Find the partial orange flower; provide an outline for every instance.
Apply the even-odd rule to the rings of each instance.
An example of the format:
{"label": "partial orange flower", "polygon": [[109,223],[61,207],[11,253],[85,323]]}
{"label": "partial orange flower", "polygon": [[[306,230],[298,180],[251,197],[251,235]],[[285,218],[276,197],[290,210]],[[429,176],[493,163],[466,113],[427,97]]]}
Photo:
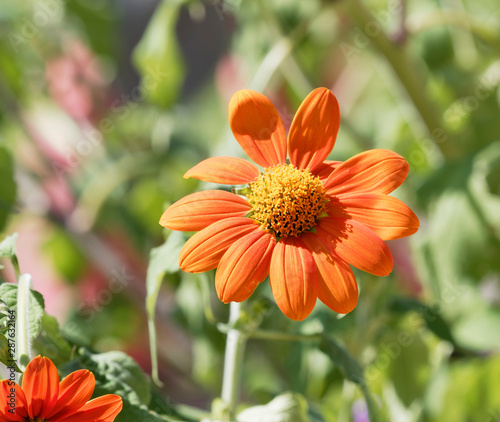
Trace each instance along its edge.
{"label": "partial orange flower", "polygon": [[249,185],[233,193],[221,190],[209,190],[189,195],[170,206],[161,217],[160,225],[173,230],[199,231],[188,240],[180,253],[180,268],[193,274],[217,268],[215,283],[219,298],[225,303],[246,300],[268,275],[275,300],[284,314],[295,320],[304,320],[313,309],[317,298],[337,313],[348,313],[355,308],[358,298],[358,287],[349,264],[374,275],[385,276],[392,272],[392,256],[384,240],[401,238],[415,233],[419,226],[418,218],[403,202],[387,195],[399,186],[407,176],[409,165],[401,156],[388,150],[376,149],[361,153],[344,162],[325,161],[334,146],[340,123],[339,105],[332,92],[324,87],[311,92],[303,102],[294,117],[287,141],[284,126],[277,110],[263,94],[248,90],[237,91],[229,103],[229,123],[236,139],[251,159],[262,167],[264,171],[245,159],[229,157],[215,157],[202,161],[183,176],[226,185]]}
{"label": "partial orange flower", "polygon": [[112,422],[122,409],[122,400],[120,396],[113,394],[104,395],[89,401],[95,387],[95,377],[89,370],[79,370],[70,374],[60,382],[57,370],[51,360],[45,357],[38,356],[29,363],[24,373],[22,381],[22,387],[12,381],[6,380],[0,381],[0,395],[4,404],[0,405],[0,422],[22,421],[51,422]]}

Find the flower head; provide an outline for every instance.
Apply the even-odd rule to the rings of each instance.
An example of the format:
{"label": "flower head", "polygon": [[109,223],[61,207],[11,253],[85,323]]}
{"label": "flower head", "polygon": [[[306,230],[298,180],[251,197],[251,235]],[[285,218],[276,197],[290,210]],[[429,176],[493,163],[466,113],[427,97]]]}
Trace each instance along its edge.
{"label": "flower head", "polygon": [[184,246],[180,255],[180,268],[189,272],[203,272],[217,268],[215,286],[219,297],[224,303],[246,300],[268,275],[275,300],[284,314],[295,320],[302,320],[313,310],[317,297],[335,312],[347,313],[353,310],[358,300],[357,284],[349,264],[375,275],[384,276],[392,271],[392,256],[384,241],[408,236],[417,231],[420,222],[410,208],[396,198],[387,195],[403,182],[408,172],[408,163],[396,153],[379,149],[363,152],[344,162],[326,161],[335,143],[340,121],[339,106],[333,93],[325,88],[318,88],[310,93],[300,106],[293,120],[287,141],[284,126],[277,110],[264,95],[248,90],[237,91],[229,105],[229,122],[234,136],[250,158],[263,168],[263,172],[248,160],[230,157],[215,157],[202,161],[183,176],[228,185],[249,185],[238,192],[245,196],[220,190],[209,190],[189,195],[170,206],[161,217],[160,224],[172,230],[198,231]]}
{"label": "flower head", "polygon": [[120,396],[113,394],[102,396],[89,401],[95,386],[95,377],[90,371],[82,369],[71,373],[60,382],[57,370],[51,360],[45,357],[38,356],[29,363],[24,373],[22,381],[22,387],[12,381],[4,380],[0,382],[0,394],[3,400],[7,399],[5,403],[0,406],[0,422],[18,421],[55,422],[112,422],[122,408],[122,400]]}

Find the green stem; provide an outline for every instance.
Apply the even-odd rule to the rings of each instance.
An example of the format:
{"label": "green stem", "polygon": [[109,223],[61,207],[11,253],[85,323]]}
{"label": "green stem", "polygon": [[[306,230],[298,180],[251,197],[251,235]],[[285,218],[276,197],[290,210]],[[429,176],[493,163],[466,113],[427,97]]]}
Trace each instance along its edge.
{"label": "green stem", "polygon": [[182,420],[186,419],[190,421],[196,421],[209,420],[210,416],[210,413],[206,411],[198,409],[198,408],[181,404],[177,404],[173,406],[175,411],[179,416],[179,417],[183,418]]}
{"label": "green stem", "polygon": [[[235,415],[240,387],[241,380],[243,359],[246,342],[246,337],[238,328],[231,328],[227,334],[227,339],[225,357],[221,398],[226,405],[229,413],[230,420],[233,420]],[[229,324],[233,327],[240,317],[242,310],[242,303],[230,302],[230,309]]]}
{"label": "green stem", "polygon": [[201,291],[203,303],[204,315],[208,322],[216,326],[217,321],[214,315],[211,307],[210,298],[210,288],[209,286],[213,285],[213,280],[210,280],[206,272],[204,273],[200,273],[198,279]]}
{"label": "green stem", "polygon": [[[321,341],[324,335],[320,334],[290,334],[277,331],[267,330],[262,330],[256,329],[245,335],[249,338],[262,340],[283,341]],[[231,329],[229,324],[218,323],[217,326],[220,332],[228,333]]]}
{"label": "green stem", "polygon": [[31,352],[29,319],[30,299],[30,290],[32,286],[32,277],[28,274],[24,274],[19,277],[18,283],[17,302],[16,336],[17,356],[18,365],[23,371],[31,359]]}
{"label": "green stem", "polygon": [[153,381],[157,386],[162,387],[163,383],[159,378],[158,354],[157,351],[157,333],[155,325],[155,320],[149,316],[148,319],[148,329],[150,340],[150,347],[151,351],[150,355],[152,368],[151,367],[151,372]]}
{"label": "green stem", "polygon": [[373,399],[372,395],[365,382],[361,383],[359,386],[362,392],[365,399],[370,420],[370,422],[377,422],[382,421],[382,417],[379,417],[379,412],[376,404]]}
{"label": "green stem", "polygon": [[487,22],[480,21],[465,13],[453,11],[440,11],[438,12],[430,13],[425,15],[421,18],[413,21],[409,23],[409,31],[412,33],[419,33],[434,27],[444,25],[459,28],[471,33],[482,40],[487,43],[498,52],[500,52],[500,40],[496,28]]}
{"label": "green stem", "polygon": [[[435,108],[433,104],[427,97],[425,93],[425,83],[421,75],[420,69],[408,56],[403,46],[400,46],[391,41],[381,29],[374,34],[370,34],[370,39],[375,47],[384,55],[422,120],[433,140],[446,158],[455,158],[459,152],[447,133],[446,134],[438,117],[440,114]],[[366,9],[360,0],[349,0],[344,3],[347,11],[355,23],[362,31],[366,28],[370,28],[374,18]],[[442,142],[443,138],[447,141]]]}
{"label": "green stem", "polygon": [[289,334],[275,331],[259,330],[255,330],[250,336],[250,338],[257,339],[265,340],[282,341],[321,341],[323,335],[319,334]]}
{"label": "green stem", "polygon": [[263,92],[269,84],[278,69],[291,52],[294,46],[293,42],[288,37],[282,37],[271,49],[262,61],[250,83],[250,89],[257,90],[255,91]]}

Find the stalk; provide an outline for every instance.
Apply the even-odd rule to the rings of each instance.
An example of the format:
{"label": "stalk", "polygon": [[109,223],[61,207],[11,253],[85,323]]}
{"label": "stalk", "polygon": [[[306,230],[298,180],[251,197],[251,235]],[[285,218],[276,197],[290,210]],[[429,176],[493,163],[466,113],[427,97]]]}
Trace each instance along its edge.
{"label": "stalk", "polygon": [[[243,360],[246,343],[246,337],[243,332],[236,328],[231,328],[227,334],[226,350],[225,352],[224,367],[221,397],[229,413],[230,420],[234,420],[235,415],[238,402],[241,380]],[[230,308],[229,325],[233,327],[240,317],[242,309],[242,303],[230,302]]]}
{"label": "stalk", "polygon": [[17,363],[20,369],[24,370],[31,359],[31,350],[30,331],[29,320],[30,298],[30,290],[32,286],[32,277],[28,274],[22,274],[19,278],[18,282],[17,303],[16,334],[16,351]]}

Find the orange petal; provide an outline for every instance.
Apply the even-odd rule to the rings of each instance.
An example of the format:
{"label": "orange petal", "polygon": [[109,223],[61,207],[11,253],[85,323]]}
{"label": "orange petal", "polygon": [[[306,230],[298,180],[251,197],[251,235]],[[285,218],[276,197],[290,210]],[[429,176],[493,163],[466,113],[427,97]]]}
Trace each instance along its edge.
{"label": "orange petal", "polygon": [[59,391],[59,397],[55,406],[50,414],[46,418],[57,420],[62,419],[76,412],[90,400],[95,387],[95,379],[93,374],[87,370],[83,369],[74,372],[65,377],[60,384]]}
{"label": "orange petal", "polygon": [[[27,403],[24,391],[22,389],[17,383],[8,380],[0,381],[0,395],[1,399],[0,403],[0,421],[24,421],[28,418]],[[14,414],[8,411],[10,410],[15,410]]]}
{"label": "orange petal", "polygon": [[247,160],[241,158],[229,157],[215,157],[204,160],[186,172],[183,178],[188,178],[192,177],[203,181],[231,185],[238,185],[250,183],[256,179],[260,174],[259,169],[253,164]]}
{"label": "orange petal", "polygon": [[398,187],[405,179],[409,170],[409,166],[405,159],[399,155],[391,151],[380,149],[374,149],[359,154],[351,158],[336,168],[324,183],[328,195],[337,195],[342,193],[359,192],[374,192],[388,194]]}
{"label": "orange petal", "polygon": [[296,237],[285,237],[278,242],[274,250],[271,261],[270,273],[269,277],[273,295],[278,306],[286,316],[294,320],[303,320],[308,316],[314,307],[316,302],[318,289],[317,278],[317,268],[311,253],[301,239]]}
{"label": "orange petal", "polygon": [[221,259],[215,278],[216,289],[220,300],[226,303],[233,301],[240,302],[249,298],[259,283],[265,280],[269,272],[269,268],[272,252],[276,244],[275,237],[266,231],[260,229],[241,238],[231,245]]}
{"label": "orange petal", "polygon": [[371,230],[362,224],[356,221],[331,217],[322,218],[316,227],[317,233],[321,240],[343,260],[359,269],[378,276],[387,276],[392,270],[393,265],[392,256],[389,249],[382,239]]}
{"label": "orange petal", "polygon": [[286,135],[283,123],[277,110],[268,98],[257,92],[249,90],[240,90],[234,94],[229,103],[229,123],[232,131],[236,139],[251,159],[258,164],[265,168],[275,165],[286,163]]}
{"label": "orange petal", "polygon": [[181,199],[170,206],[163,214],[160,220],[160,225],[172,230],[187,231],[198,231],[221,219],[232,217],[242,217],[250,211],[251,207],[247,200],[235,194],[226,191],[218,190],[209,190],[191,194]]}
{"label": "orange petal", "polygon": [[113,394],[109,394],[93,399],[86,404],[78,411],[62,419],[58,420],[58,422],[80,422],[84,421],[97,422],[112,422],[121,410],[123,406],[122,400],[120,396]]}
{"label": "orange petal", "polygon": [[336,98],[332,92],[326,88],[317,88],[310,93],[302,103],[297,112],[292,122],[289,135],[289,154],[291,163],[300,169],[308,169],[313,170],[327,158],[334,146],[339,128],[340,122],[340,115],[339,106]]}
{"label": "orange petal", "polygon": [[192,236],[186,243],[182,249],[179,258],[180,268],[184,271],[194,273],[205,272],[216,268],[219,264],[220,260],[224,254],[233,243],[242,237],[254,231],[259,230],[259,224],[254,220],[244,217],[236,217],[232,218],[226,218],[210,225]]}
{"label": "orange petal", "polygon": [[59,379],[57,369],[50,359],[45,357],[37,356],[27,366],[22,378],[22,387],[24,391],[28,405],[28,413],[31,419],[39,418],[42,419],[51,412],[56,403],[59,392]]}
{"label": "orange petal", "polygon": [[336,200],[329,203],[329,208],[328,215],[336,217],[345,217],[360,222],[369,228],[384,240],[389,240],[396,239],[408,236],[416,232],[419,227],[419,221],[417,217],[410,208],[401,201],[393,197],[387,195],[376,193],[354,193],[336,196]]}
{"label": "orange petal", "polygon": [[318,269],[318,297],[323,303],[336,312],[344,314],[351,312],[356,306],[358,299],[358,287],[354,276],[348,264],[332,253],[330,249],[325,245],[315,233],[307,232],[302,235],[302,239],[312,254]]}
{"label": "orange petal", "polygon": [[325,181],[336,168],[341,164],[342,164],[342,161],[337,161],[325,160],[324,162],[320,164],[315,168],[313,173],[314,175],[319,177],[321,181]]}

